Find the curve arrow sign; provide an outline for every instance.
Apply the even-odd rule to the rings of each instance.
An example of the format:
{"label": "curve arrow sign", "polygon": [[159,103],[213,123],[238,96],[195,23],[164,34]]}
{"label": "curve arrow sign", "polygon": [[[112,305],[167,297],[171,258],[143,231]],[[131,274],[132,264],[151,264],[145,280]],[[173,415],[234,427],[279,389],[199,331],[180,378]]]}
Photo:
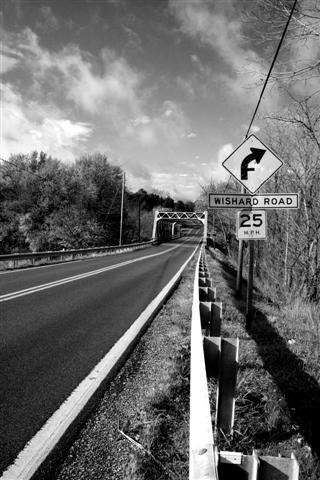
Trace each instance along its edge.
{"label": "curve arrow sign", "polygon": [[241,180],[247,180],[248,178],[248,171],[253,171],[256,169],[253,167],[249,167],[249,164],[255,160],[258,165],[266,151],[265,149],[253,148],[254,147],[250,148],[251,152],[251,154],[247,155],[244,159],[241,164]]}

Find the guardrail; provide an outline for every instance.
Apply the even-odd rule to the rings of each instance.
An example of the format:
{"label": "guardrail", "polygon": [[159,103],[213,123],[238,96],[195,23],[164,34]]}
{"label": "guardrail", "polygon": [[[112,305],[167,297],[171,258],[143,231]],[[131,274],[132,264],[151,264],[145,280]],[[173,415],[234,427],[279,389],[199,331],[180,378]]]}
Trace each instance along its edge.
{"label": "guardrail", "polygon": [[[19,267],[19,262],[24,261],[29,261],[31,265],[35,265],[37,260],[46,259],[47,262],[60,260],[61,261],[69,257],[73,260],[91,253],[98,254],[102,253],[107,254],[113,254],[128,251],[138,250],[139,249],[155,243],[151,240],[146,242],[136,243],[119,246],[108,246],[94,247],[82,249],[63,250],[55,251],[10,254],[4,255],[0,255],[0,262],[8,262],[7,268],[12,268],[14,269]],[[1,270],[1,263],[0,268]]]}
{"label": "guardrail", "polygon": [[[251,480],[299,480],[299,466],[294,454],[289,458],[266,456],[260,456],[254,450],[252,455],[245,455],[240,452],[218,451],[217,439],[219,430],[232,435],[235,411],[235,393],[237,376],[239,349],[239,338],[224,338],[220,336],[222,317],[222,303],[216,301],[216,289],[212,287],[212,281],[207,267],[205,250],[203,246],[196,267],[193,300],[191,332],[190,416],[189,475],[189,480],[227,480],[231,478],[247,478]],[[213,429],[207,378],[213,377],[217,379],[216,400],[216,409]]]}
{"label": "guardrail", "polygon": [[192,312],[191,335],[191,354],[190,377],[190,425],[189,448],[189,480],[218,480],[217,465],[217,451],[214,444],[209,397],[207,385],[206,371],[201,327],[200,306],[199,277],[200,261],[203,254],[203,250],[201,250],[196,266],[194,285],[194,290]]}

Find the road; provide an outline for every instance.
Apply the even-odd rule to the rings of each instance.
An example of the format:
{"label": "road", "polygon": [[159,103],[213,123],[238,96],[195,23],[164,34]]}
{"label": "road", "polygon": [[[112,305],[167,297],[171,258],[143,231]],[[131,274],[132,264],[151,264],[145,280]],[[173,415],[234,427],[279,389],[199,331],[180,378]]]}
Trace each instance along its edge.
{"label": "road", "polygon": [[1,376],[0,441],[1,445],[0,472],[9,466],[27,443],[61,404],[104,356],[172,277],[193,251],[200,237],[189,237],[173,242],[133,252],[95,258],[86,260],[0,273]]}

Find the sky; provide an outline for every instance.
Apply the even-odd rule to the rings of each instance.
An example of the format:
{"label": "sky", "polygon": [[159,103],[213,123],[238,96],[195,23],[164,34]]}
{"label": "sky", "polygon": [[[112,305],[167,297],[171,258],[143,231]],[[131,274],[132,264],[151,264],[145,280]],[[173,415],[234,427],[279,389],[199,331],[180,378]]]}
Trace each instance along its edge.
{"label": "sky", "polygon": [[[148,191],[156,189],[182,200],[197,200],[202,187],[212,179],[220,181],[228,178],[228,173],[221,165],[222,161],[242,142],[259,96],[262,79],[271,64],[273,44],[267,48],[256,40],[252,26],[243,18],[255,2],[242,0],[4,0],[0,8],[1,24],[1,157],[7,159],[13,154],[43,151],[64,162],[71,162],[83,155],[99,152],[107,155],[111,163],[121,166],[125,172],[128,189],[135,191],[142,187]],[[268,89],[263,102],[263,109],[278,107],[284,101],[277,89]],[[252,132],[258,135],[261,128],[259,119],[254,123]],[[287,54],[295,57],[299,52],[288,49]]]}

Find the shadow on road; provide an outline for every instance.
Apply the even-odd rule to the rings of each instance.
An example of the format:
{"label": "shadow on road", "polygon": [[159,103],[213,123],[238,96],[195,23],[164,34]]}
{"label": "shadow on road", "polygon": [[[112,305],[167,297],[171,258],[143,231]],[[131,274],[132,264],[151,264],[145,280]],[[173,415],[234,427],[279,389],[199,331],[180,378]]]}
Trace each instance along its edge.
{"label": "shadow on road", "polygon": [[[285,399],[291,415],[292,422],[298,425],[301,433],[309,444],[315,454],[320,457],[320,390],[319,385],[315,378],[305,371],[303,361],[289,349],[286,340],[280,336],[276,328],[260,310],[255,308],[251,328],[247,330],[248,334],[256,343],[258,348],[258,352],[263,361],[264,367],[272,376],[278,387]],[[233,289],[235,288],[235,270],[229,265],[217,258],[210,252],[211,257],[220,263],[223,269],[225,279],[229,286]],[[233,296],[232,300],[236,308],[243,313],[245,306],[244,301]]]}

